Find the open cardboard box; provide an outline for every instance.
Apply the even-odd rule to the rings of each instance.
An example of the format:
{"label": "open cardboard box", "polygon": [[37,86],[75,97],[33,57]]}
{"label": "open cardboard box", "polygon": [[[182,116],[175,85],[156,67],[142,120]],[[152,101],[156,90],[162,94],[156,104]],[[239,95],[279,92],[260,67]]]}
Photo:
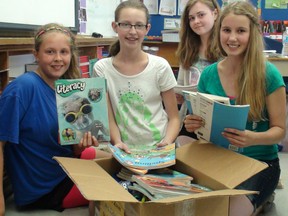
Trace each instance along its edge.
{"label": "open cardboard box", "polygon": [[86,199],[99,202],[100,215],[135,216],[150,216],[154,215],[161,216],[176,216],[180,215],[207,216],[229,216],[229,196],[233,196],[256,193],[253,191],[239,190],[233,189],[238,185],[255,174],[266,168],[266,164],[260,162],[209,143],[202,143],[197,141],[176,149],[176,165],[172,167],[177,170],[193,176],[196,183],[212,188],[215,191],[163,199],[160,200],[142,203],[137,200],[111,177],[120,170],[121,166],[114,158],[110,158],[98,160],[86,160],[57,157],[55,158],[78,187]]}

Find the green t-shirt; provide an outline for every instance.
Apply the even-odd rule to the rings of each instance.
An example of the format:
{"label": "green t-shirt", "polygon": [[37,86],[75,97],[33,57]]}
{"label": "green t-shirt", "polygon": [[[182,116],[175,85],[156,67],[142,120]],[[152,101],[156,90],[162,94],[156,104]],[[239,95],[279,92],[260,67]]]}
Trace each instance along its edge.
{"label": "green t-shirt", "polygon": [[[228,97],[225,92],[222,86],[219,76],[217,67],[219,62],[217,62],[205,68],[201,75],[198,85],[198,91],[200,92],[212,94],[222,96]],[[273,145],[263,145],[251,146],[244,148],[242,154],[258,160],[272,160],[278,157],[277,152],[278,154],[278,148],[276,143]],[[271,94],[277,89],[281,87],[285,86],[282,76],[279,71],[274,65],[267,61],[266,66],[266,85],[267,95]],[[262,120],[257,122],[253,121],[248,121],[246,125],[246,129],[257,132],[263,132],[268,130],[270,121],[269,122],[269,117],[267,113],[265,113],[266,120]],[[230,104],[235,104],[235,99],[230,99]]]}

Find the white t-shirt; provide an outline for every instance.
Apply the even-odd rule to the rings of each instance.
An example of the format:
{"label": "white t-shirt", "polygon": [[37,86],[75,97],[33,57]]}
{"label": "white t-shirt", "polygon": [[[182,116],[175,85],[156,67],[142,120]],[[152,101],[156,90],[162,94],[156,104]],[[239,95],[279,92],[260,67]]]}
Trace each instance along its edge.
{"label": "white t-shirt", "polygon": [[122,141],[131,147],[141,144],[149,145],[153,145],[159,142],[164,138],[168,121],[167,113],[165,111],[162,104],[161,92],[169,90],[175,87],[177,83],[172,70],[168,62],[162,57],[147,54],[149,60],[145,69],[139,74],[131,76],[124,75],[115,69],[112,63],[113,61],[113,57],[101,59],[94,65],[93,72],[93,76],[99,76],[107,78],[108,91],[117,124],[120,130]]}

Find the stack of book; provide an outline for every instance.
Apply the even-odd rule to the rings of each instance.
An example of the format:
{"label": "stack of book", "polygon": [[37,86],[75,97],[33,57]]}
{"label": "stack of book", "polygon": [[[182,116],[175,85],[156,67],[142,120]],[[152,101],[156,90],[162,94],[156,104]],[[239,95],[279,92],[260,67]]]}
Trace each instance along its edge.
{"label": "stack of book", "polygon": [[164,168],[150,171],[146,174],[142,175],[136,175],[131,171],[123,167],[117,175],[118,179],[119,178],[133,183],[128,185],[128,190],[134,195],[135,193],[139,196],[140,193],[146,200],[154,200],[177,196],[186,195],[203,192],[212,191],[208,188],[197,184],[192,183],[193,177],[180,172],[174,170],[170,168]]}
{"label": "stack of book", "polygon": [[162,147],[152,146],[140,145],[130,148],[131,153],[127,153],[121,149],[112,145],[113,144],[108,144],[108,148],[113,155],[115,159],[125,167],[135,173],[140,174],[144,174],[148,172],[148,170],[161,168],[168,167],[174,165],[176,161],[175,150],[175,143],[173,143]]}

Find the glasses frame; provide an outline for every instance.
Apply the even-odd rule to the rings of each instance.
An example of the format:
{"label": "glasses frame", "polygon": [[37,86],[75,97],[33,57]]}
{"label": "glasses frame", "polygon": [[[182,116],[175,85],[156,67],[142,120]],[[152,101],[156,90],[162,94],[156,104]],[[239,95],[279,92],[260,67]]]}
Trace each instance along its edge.
{"label": "glasses frame", "polygon": [[[142,31],[147,30],[148,26],[148,24],[132,24],[128,23],[116,22],[116,25],[120,28],[124,30],[128,30],[127,31],[132,29],[133,26],[134,28],[134,29],[138,31]],[[125,25],[127,26],[122,26]]]}
{"label": "glasses frame", "polygon": [[[75,112],[68,112],[65,116],[65,120],[70,123],[74,123],[78,118],[80,115],[86,115],[91,113],[92,111],[92,106],[89,104],[85,104],[81,106],[79,111],[77,113]],[[74,116],[74,120],[72,121],[67,121],[67,119],[66,119],[69,115],[73,115]],[[85,107],[89,107],[91,108],[90,112],[86,113],[83,112],[83,110]]]}

